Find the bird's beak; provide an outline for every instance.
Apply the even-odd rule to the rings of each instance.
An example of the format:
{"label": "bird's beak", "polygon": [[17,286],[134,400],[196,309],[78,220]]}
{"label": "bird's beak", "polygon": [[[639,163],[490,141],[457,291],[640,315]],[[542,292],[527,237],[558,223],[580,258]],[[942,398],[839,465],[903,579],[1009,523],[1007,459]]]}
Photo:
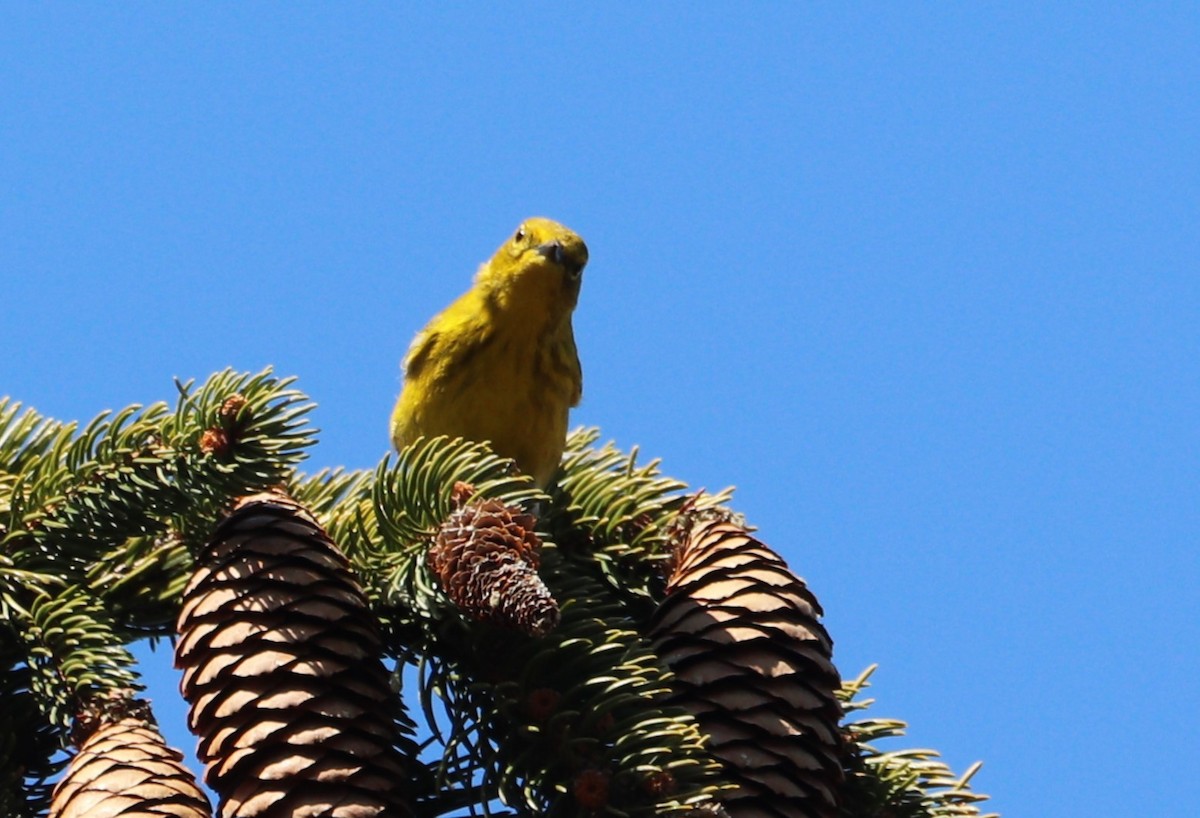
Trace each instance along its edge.
{"label": "bird's beak", "polygon": [[538,246],[538,252],[547,259],[557,264],[563,264],[564,254],[564,249],[561,242],[557,240],[553,240],[542,244]]}
{"label": "bird's beak", "polygon": [[562,267],[573,276],[578,276],[587,262],[588,256],[586,248],[581,242],[576,246],[567,247],[559,240],[553,240],[539,245],[537,249],[539,253],[550,261]]}

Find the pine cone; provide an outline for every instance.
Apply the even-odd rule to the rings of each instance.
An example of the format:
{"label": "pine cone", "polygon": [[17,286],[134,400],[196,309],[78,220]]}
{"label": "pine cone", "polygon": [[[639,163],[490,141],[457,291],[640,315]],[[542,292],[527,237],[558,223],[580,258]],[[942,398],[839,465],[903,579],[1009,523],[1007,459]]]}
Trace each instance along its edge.
{"label": "pine cone", "polygon": [[221,796],[220,816],[359,818],[411,815],[407,790],[415,768],[399,718],[403,718],[381,659],[383,646],[377,625],[346,559],[307,511],[284,495],[266,494],[244,498],[214,533],[185,592],[178,623],[176,665],[184,670],[180,689],[191,706],[188,724],[199,737],[198,756],[207,765],[205,781]]}
{"label": "pine cone", "polygon": [[211,805],[183,763],[181,753],[167,745],[150,718],[148,709],[143,702],[139,713],[132,713],[101,725],[82,740],[79,750],[54,790],[49,812],[50,818],[211,818]]}
{"label": "pine cone", "polygon": [[818,621],[822,609],[801,580],[789,571],[783,560],[739,525],[717,519],[697,523],[683,542],[666,589],[667,595],[652,619],[651,634],[663,660],[676,674],[672,701],[695,715],[702,731],[711,736],[710,751],[725,765],[728,778],[740,788],[722,800],[732,818],[770,818],[825,817],[837,815],[842,774],[838,725],[842,711],[835,695],[841,681],[831,661],[832,641]]}
{"label": "pine cone", "polygon": [[535,518],[505,505],[497,499],[464,503],[442,526],[428,555],[429,565],[452,601],[473,618],[538,636],[546,634],[559,623],[558,605],[537,574],[541,541],[534,532]]}

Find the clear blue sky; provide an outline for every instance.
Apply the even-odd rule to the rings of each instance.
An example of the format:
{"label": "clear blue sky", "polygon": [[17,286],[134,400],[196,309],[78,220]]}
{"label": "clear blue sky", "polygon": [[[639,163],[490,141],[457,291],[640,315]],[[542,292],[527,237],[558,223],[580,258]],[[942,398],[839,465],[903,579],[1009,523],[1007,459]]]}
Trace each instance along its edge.
{"label": "clear blue sky", "polygon": [[[1192,815],[1195,800],[1185,787],[1199,719],[1200,533],[1200,12],[1194,4],[656,5],[443,5],[421,12],[385,4],[132,4],[6,5],[0,12],[0,272],[3,322],[0,390],[60,418],[88,419],[102,409],[172,397],[172,380],[273,364],[317,400],[321,439],[309,465],[369,467],[386,451],[386,417],[399,386],[398,361],[413,332],[466,286],[475,268],[526,215],[551,215],[580,231],[592,250],[576,323],[586,394],[574,420],[664,460],[664,471],[698,486],[738,485],[736,504],[820,595],[845,675],[878,661],[876,713],[909,719],[911,745],[939,748],[957,769],[983,758],[978,784],[1007,816]],[[171,739],[189,747],[163,653],[144,670]]]}

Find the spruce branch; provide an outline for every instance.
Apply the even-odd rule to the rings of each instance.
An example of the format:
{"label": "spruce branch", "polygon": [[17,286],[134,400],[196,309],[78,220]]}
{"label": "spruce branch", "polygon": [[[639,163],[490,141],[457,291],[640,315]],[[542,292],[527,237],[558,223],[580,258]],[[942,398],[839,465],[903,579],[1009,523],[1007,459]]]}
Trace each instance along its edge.
{"label": "spruce branch", "polygon": [[356,502],[368,497],[375,471],[366,469],[350,471],[340,468],[322,470],[312,475],[294,474],[289,482],[288,494],[317,516],[327,520],[338,517]]}
{"label": "spruce branch", "polygon": [[10,475],[18,475],[24,472],[30,465],[70,438],[74,431],[75,424],[66,424],[46,418],[31,408],[22,409],[22,404],[7,397],[0,397],[0,471]]}
{"label": "spruce branch", "polygon": [[399,454],[394,467],[386,457],[376,471],[373,499],[382,537],[389,546],[409,546],[427,541],[454,509],[453,488],[459,483],[469,483],[478,497],[494,497],[514,506],[544,498],[529,478],[516,472],[511,461],[495,455],[486,445],[442,437],[419,439]]}
{"label": "spruce branch", "polygon": [[305,396],[289,387],[293,379],[277,379],[269,370],[253,375],[226,370],[212,376],[199,389],[183,383],[174,412],[163,403],[102,413],[76,434],[74,424],[59,424],[10,405],[0,409],[0,467],[14,470],[0,486],[0,547],[18,567],[53,575],[68,583],[86,583],[127,614],[127,625],[135,630],[162,631],[170,617],[162,605],[142,605],[140,575],[175,598],[187,560],[178,545],[198,540],[216,514],[234,496],[284,481],[313,440],[305,415],[312,406]]}
{"label": "spruce branch", "polygon": [[33,672],[26,658],[26,651],[8,621],[0,632],[0,815],[27,818],[39,815],[49,801],[52,780],[62,769],[66,759],[61,752],[64,744],[61,728],[50,722],[46,710],[33,691]]}
{"label": "spruce branch", "polygon": [[24,572],[0,572],[0,596],[4,616],[0,655],[0,735],[10,739],[0,739],[0,803],[13,815],[35,814],[45,807],[49,794],[49,781],[62,767],[61,751],[70,745],[70,729],[74,718],[92,699],[109,691],[137,689],[132,660],[101,601],[85,589]]}
{"label": "spruce branch", "polygon": [[[548,543],[543,550],[542,576],[563,609],[559,627],[540,639],[482,628],[456,657],[447,649],[441,652],[441,685],[455,690],[455,709],[446,716],[457,731],[448,746],[491,748],[473,761],[482,768],[485,785],[496,790],[506,804],[524,815],[569,816],[602,809],[630,815],[687,814],[696,804],[710,801],[722,786],[717,766],[703,749],[704,739],[690,716],[666,704],[669,675],[625,612],[623,603],[605,583],[585,574]],[[465,705],[472,718],[463,721],[458,714]],[[475,731],[479,734],[467,740],[461,733]]]}
{"label": "spruce branch", "polygon": [[687,492],[687,484],[661,474],[658,459],[639,466],[637,448],[624,453],[609,442],[597,449],[598,428],[577,429],[569,435],[548,524],[569,557],[583,561],[599,571],[615,590],[632,598],[648,615],[653,601],[661,592],[664,564],[671,558],[668,531],[676,515],[685,509],[694,510],[720,506],[730,500],[732,488],[714,494]]}
{"label": "spruce branch", "polygon": [[20,639],[25,648],[25,659],[31,670],[30,689],[49,722],[65,733],[84,702],[101,691],[120,689],[136,689],[138,685],[133,671],[134,661],[112,624],[105,606],[97,597],[79,586],[72,586],[55,593],[40,591],[34,592],[22,617],[16,621]]}
{"label": "spruce branch", "polygon": [[[845,818],[1000,818],[998,813],[982,813],[977,805],[989,797],[971,789],[970,781],[983,765],[976,761],[963,775],[956,775],[939,757],[938,753],[929,749],[880,750],[875,743],[903,736],[908,724],[896,719],[860,718],[843,724],[843,732],[851,749],[846,762],[847,777],[842,814]],[[874,700],[860,698],[877,666],[872,664],[855,679],[844,682],[839,697],[847,714],[864,711],[874,704]]]}
{"label": "spruce branch", "polygon": [[146,635],[153,637],[163,635],[167,630],[177,608],[179,598],[193,564],[191,550],[177,529],[170,528],[154,536],[132,537],[114,547],[104,560],[93,563],[87,570],[84,581],[87,587],[103,589],[103,595],[110,603],[114,617],[131,636]]}
{"label": "spruce branch", "polygon": [[[547,496],[484,445],[443,438],[421,440],[365,471],[326,470],[306,477],[294,471],[313,439],[307,398],[268,370],[254,375],[225,370],[198,385],[179,384],[179,401],[105,413],[83,426],[49,419],[8,399],[0,399],[0,815],[33,816],[46,806],[47,782],[62,766],[67,727],[81,703],[107,691],[137,687],[125,642],[168,631],[196,555],[236,497],[283,484],[344,551],[379,624],[382,650],[401,665],[391,673],[393,696],[405,662],[417,665],[419,701],[433,735],[425,750],[434,755],[439,790],[416,798],[417,816],[459,814],[562,818],[596,815],[716,817],[730,785],[704,721],[669,698],[679,692],[668,665],[682,676],[704,660],[687,641],[700,632],[671,625],[677,655],[647,637],[666,594],[681,524],[710,512],[729,522],[728,493],[698,493],[609,443],[599,447],[596,429],[573,432],[555,485]],[[969,788],[978,764],[959,777],[929,750],[879,750],[877,743],[903,734],[903,721],[863,718],[840,727],[845,747],[844,818],[979,818],[980,795]],[[735,534],[749,543],[702,567],[688,587],[705,595],[749,580],[755,597],[783,597],[783,565],[774,566],[743,529]],[[732,631],[752,625],[783,634],[790,626],[755,602],[748,618],[733,611]],[[868,672],[842,689],[846,712],[861,711]],[[522,581],[494,583],[483,574],[512,555]],[[454,486],[468,483],[481,507],[464,514]],[[526,627],[523,634],[476,617],[493,610]],[[560,621],[525,614],[540,608],[530,602],[557,601]],[[741,671],[772,654],[764,643],[754,658],[726,663]],[[749,574],[736,560],[752,550],[759,563]],[[428,561],[434,542],[441,546],[436,577]],[[704,606],[725,600],[692,593]],[[766,717],[755,704],[745,722]],[[263,659],[243,644],[247,663]],[[509,811],[496,813],[498,796]]]}

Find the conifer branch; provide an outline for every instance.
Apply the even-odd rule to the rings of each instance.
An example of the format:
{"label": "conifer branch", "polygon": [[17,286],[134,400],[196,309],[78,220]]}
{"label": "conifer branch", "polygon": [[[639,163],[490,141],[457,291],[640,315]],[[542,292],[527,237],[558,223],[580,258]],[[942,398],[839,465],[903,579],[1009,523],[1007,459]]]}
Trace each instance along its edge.
{"label": "conifer branch", "polygon": [[25,648],[18,640],[10,622],[6,621],[4,630],[0,632],[0,815],[25,818],[38,815],[48,802],[53,777],[60,771],[64,763],[62,755],[63,732],[50,721],[46,710],[33,691],[33,672],[25,657]]}
{"label": "conifer branch", "polygon": [[25,648],[25,659],[31,670],[31,690],[50,723],[65,732],[83,701],[101,690],[137,689],[136,677],[132,670],[134,661],[110,622],[107,612],[99,599],[77,585],[56,592],[38,591],[32,594],[23,616],[15,620],[19,628],[19,637]]}
{"label": "conifer branch", "polygon": [[[908,724],[896,719],[861,718],[843,725],[843,732],[851,749],[846,762],[847,780],[844,791],[845,799],[842,815],[846,818],[1000,818],[998,813],[982,813],[977,805],[989,796],[971,790],[970,781],[983,765],[977,761],[962,775],[956,775],[939,757],[938,753],[929,749],[879,750],[876,742],[903,736]],[[873,664],[855,679],[844,683],[839,695],[847,714],[865,711],[875,700],[859,698],[877,667]]]}
{"label": "conifer branch", "polygon": [[[393,660],[418,666],[417,695],[433,736],[424,749],[435,756],[438,791],[419,796],[413,811],[420,816],[459,814],[570,818],[597,814],[718,816],[729,783],[695,717],[667,704],[675,683],[648,631],[666,594],[678,524],[707,509],[730,521],[729,493],[697,493],[609,443],[598,447],[596,429],[573,432],[554,488],[547,496],[484,445],[442,438],[420,440],[369,470],[327,470],[305,477],[294,471],[313,439],[307,398],[267,371],[256,374],[218,372],[201,385],[179,384],[179,401],[104,413],[83,427],[49,419],[8,399],[0,399],[0,815],[32,816],[45,806],[50,777],[62,766],[67,727],[82,700],[104,691],[137,687],[126,643],[139,636],[167,632],[198,552],[236,497],[281,485],[316,517],[347,557],[381,630],[382,648]],[[861,718],[841,726],[845,747],[844,818],[981,818],[970,780],[978,765],[958,777],[929,750],[879,750],[875,743],[903,734],[903,721]],[[868,672],[842,689],[846,712],[861,710]],[[456,517],[455,485],[469,484],[481,507]],[[506,565],[521,580],[496,582],[485,572]],[[731,571],[712,564],[712,588],[720,589]],[[441,546],[436,577],[427,558],[435,541]],[[756,594],[779,596],[765,579]]]}
{"label": "conifer branch", "polygon": [[732,488],[714,494],[687,492],[687,484],[661,474],[658,459],[639,466],[637,447],[626,454],[609,442],[597,448],[600,430],[592,428],[574,430],[569,437],[547,525],[554,530],[566,556],[592,565],[616,591],[630,598],[632,603],[648,616],[654,598],[661,594],[663,578],[670,555],[668,532],[677,514],[686,509],[695,510],[721,506],[730,500]]}
{"label": "conifer branch", "polygon": [[0,466],[11,470],[0,501],[0,547],[15,566],[56,576],[64,582],[87,584],[127,614],[129,628],[160,631],[170,616],[160,605],[145,606],[137,576],[154,578],[153,585],[173,600],[187,561],[181,544],[202,537],[217,512],[235,494],[256,490],[284,480],[313,439],[305,417],[312,404],[268,370],[253,376],[227,371],[215,374],[199,390],[181,384],[179,401],[173,413],[163,403],[102,413],[77,434],[74,426],[47,420],[31,412],[17,413],[15,405],[0,408]]}

